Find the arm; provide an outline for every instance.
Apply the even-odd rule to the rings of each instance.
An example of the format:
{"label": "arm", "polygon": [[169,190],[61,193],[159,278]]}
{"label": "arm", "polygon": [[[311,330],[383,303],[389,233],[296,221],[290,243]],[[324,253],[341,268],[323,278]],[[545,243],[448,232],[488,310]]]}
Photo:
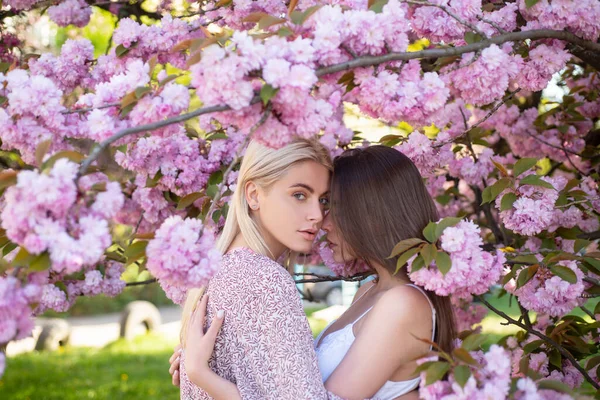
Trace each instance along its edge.
{"label": "arm", "polygon": [[322,382],[313,345],[312,335],[299,297],[292,279],[283,269],[274,270],[267,267],[262,275],[256,277],[243,300],[243,307],[237,315],[237,347],[242,355],[236,376],[236,381],[243,398],[280,399],[326,399],[327,395]]}
{"label": "arm", "polygon": [[348,352],[340,364],[327,380],[325,386],[328,390],[348,399],[362,399],[373,396],[393,374],[400,366],[405,365],[428,352],[429,346],[415,338],[431,338],[431,311],[428,303],[421,293],[406,287],[397,287],[390,290],[383,295],[365,318],[359,334]]}
{"label": "arm", "polygon": [[[208,295],[204,295],[194,314],[192,315],[188,329],[184,359],[186,372],[191,382],[198,386],[203,388],[212,398],[216,399],[235,400],[242,398],[235,384],[220,376],[210,369],[208,365],[208,361],[213,351],[216,338],[223,322],[224,316],[222,312],[217,313],[206,333],[204,333],[204,325]],[[177,356],[177,371],[179,361]],[[173,380],[176,378],[173,372]]]}

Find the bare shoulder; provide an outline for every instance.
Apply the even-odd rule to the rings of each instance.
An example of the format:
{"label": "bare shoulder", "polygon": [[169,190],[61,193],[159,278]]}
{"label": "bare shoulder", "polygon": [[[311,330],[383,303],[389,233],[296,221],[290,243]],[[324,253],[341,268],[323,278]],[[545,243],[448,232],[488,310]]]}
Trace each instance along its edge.
{"label": "bare shoulder", "polygon": [[422,316],[426,317],[426,320],[430,320],[431,308],[429,301],[425,294],[413,287],[406,285],[402,285],[390,289],[385,292],[377,302],[374,307],[374,315],[380,319],[387,319],[391,318],[399,322],[409,320],[414,320],[415,317]]}

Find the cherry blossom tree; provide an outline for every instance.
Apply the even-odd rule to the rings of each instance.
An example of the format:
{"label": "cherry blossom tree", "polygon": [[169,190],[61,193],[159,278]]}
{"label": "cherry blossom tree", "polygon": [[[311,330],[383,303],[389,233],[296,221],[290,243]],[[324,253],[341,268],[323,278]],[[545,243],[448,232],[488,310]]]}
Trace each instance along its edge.
{"label": "cherry blossom tree", "polygon": [[[129,284],[120,279],[125,267],[134,264],[149,271],[175,303],[183,302],[187,288],[203,286],[217,270],[220,257],[213,244],[225,217],[245,147],[252,138],[272,147],[281,147],[296,137],[318,137],[334,156],[351,147],[381,144],[399,149],[416,163],[443,217],[424,228],[423,236],[398,243],[390,252],[400,269],[406,264],[412,281],[440,295],[451,296],[462,330],[457,348],[450,354],[438,351],[435,359],[422,359],[422,398],[468,398],[561,399],[598,390],[600,308],[588,309],[585,301],[600,295],[600,193],[598,188],[600,157],[600,1],[591,0],[340,0],[331,2],[315,0],[211,0],[192,3],[74,0],[5,0],[0,11],[0,185],[1,191],[0,344],[31,335],[34,316],[46,310],[66,311],[78,296],[117,295]],[[66,41],[55,54],[29,44],[18,25],[19,18],[49,17],[57,26],[86,27],[99,10],[113,14],[117,23],[105,54],[99,55],[92,42],[79,34]],[[473,328],[489,309],[521,330],[482,351],[483,336]],[[351,105],[363,115],[397,129],[372,144],[343,120]],[[518,320],[491,305],[485,295],[492,290],[512,298],[521,308]],[[357,280],[366,269],[333,264],[329,250],[321,244],[322,260],[344,279]],[[585,311],[587,318],[569,315],[575,308]],[[544,90],[551,84],[560,94],[552,97]],[[0,375],[4,369],[4,356],[0,352]]]}

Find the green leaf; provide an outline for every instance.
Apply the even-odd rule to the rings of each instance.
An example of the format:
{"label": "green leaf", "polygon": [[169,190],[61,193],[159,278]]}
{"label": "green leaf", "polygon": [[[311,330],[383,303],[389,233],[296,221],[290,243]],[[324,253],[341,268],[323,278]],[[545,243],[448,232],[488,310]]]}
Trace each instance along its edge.
{"label": "green leaf", "polygon": [[38,166],[42,166],[43,162],[43,160],[45,156],[49,150],[52,144],[52,139],[48,139],[40,143],[37,147],[35,151],[35,156],[36,162]]}
{"label": "green leaf", "polygon": [[197,200],[205,195],[204,192],[196,192],[185,196],[179,200],[177,207],[177,210],[181,210],[186,208],[192,204]]}
{"label": "green leaf", "polygon": [[446,217],[437,223],[436,229],[435,232],[436,240],[440,238],[446,228],[455,226],[456,225],[462,220],[462,218],[456,217]]}
{"label": "green leaf", "polygon": [[401,241],[395,245],[388,259],[391,258],[395,257],[409,249],[417,245],[425,242],[424,240],[417,238],[409,238],[411,239],[406,239]]}
{"label": "green leaf", "polygon": [[36,256],[31,254],[23,247],[22,247],[16,255],[12,262],[13,266],[17,267],[24,266],[28,266],[31,262]]}
{"label": "green leaf", "polygon": [[7,243],[2,249],[2,254],[3,258],[5,256],[14,250],[18,245],[14,243]]}
{"label": "green leaf", "polygon": [[485,341],[486,340],[486,336],[482,334],[472,334],[467,337],[464,340],[461,346],[464,349],[470,351],[479,350]]}
{"label": "green leaf", "polygon": [[157,186],[160,180],[163,176],[162,172],[160,169],[155,175],[152,179],[149,175],[147,178],[146,183],[146,187],[152,188]]}
{"label": "green leaf", "polygon": [[536,255],[520,255],[509,260],[515,262],[520,262],[530,264],[535,264],[539,262],[535,256]]}
{"label": "green leaf", "polygon": [[592,242],[588,240],[584,239],[575,239],[575,244],[573,247],[573,248],[575,251],[575,253],[578,253],[585,248],[589,246]]}
{"label": "green leaf", "polygon": [[577,281],[577,277],[575,273],[570,268],[563,266],[559,265],[555,265],[550,267],[550,269],[553,273],[554,275],[558,276],[562,279],[574,285]]}
{"label": "green leaf", "polygon": [[540,176],[533,174],[534,175],[529,175],[520,180],[519,186],[528,185],[538,186],[550,189],[554,189],[553,185],[546,181],[542,180]]}
{"label": "green leaf", "polygon": [[206,137],[205,140],[209,141],[216,140],[224,140],[228,139],[228,137],[225,133],[221,132],[217,132],[212,134],[211,134]]}
{"label": "green leaf", "polygon": [[523,269],[519,274],[519,275],[517,279],[517,288],[521,288],[523,286],[532,279],[535,275],[539,267],[539,265],[535,264]]}
{"label": "green leaf", "polygon": [[279,90],[279,88],[275,88],[269,84],[266,84],[262,86],[260,93],[260,97],[262,100],[264,105],[266,105],[270,100],[272,98],[276,95]]}
{"label": "green leaf", "polygon": [[123,118],[127,116],[137,104],[137,102],[135,101],[133,102],[132,102],[126,106],[121,108],[120,114],[118,115]]}
{"label": "green leaf", "polygon": [[460,365],[454,368],[454,378],[458,384],[462,387],[464,387],[471,375],[471,372],[469,367],[464,365]]}
{"label": "green leaf", "polygon": [[445,276],[448,271],[449,271],[452,265],[451,259],[449,255],[445,252],[441,250],[437,252],[435,260],[436,260],[436,264],[439,271]]}
{"label": "green leaf", "polygon": [[433,243],[437,241],[436,232],[436,223],[434,222],[430,222],[423,230],[423,234],[426,239],[430,242]]}
{"label": "green leaf", "polygon": [[10,63],[6,62],[0,62],[0,73],[6,73],[10,67],[11,65]]}
{"label": "green leaf", "polygon": [[56,153],[49,157],[43,165],[41,169],[52,168],[56,161],[62,158],[67,158],[67,159],[76,163],[80,163],[85,157],[80,152],[65,150],[67,151],[60,151]]}
{"label": "green leaf", "polygon": [[462,348],[455,348],[452,353],[455,357],[461,361],[470,365],[478,365],[477,361],[476,361],[466,349]]}
{"label": "green leaf", "polygon": [[141,241],[137,241],[132,244],[125,250],[124,255],[128,260],[129,263],[135,260],[133,260],[133,258],[137,259],[143,256],[145,253],[146,248],[148,244],[148,241],[143,240]]}
{"label": "green leaf", "polygon": [[526,7],[529,8],[533,7],[533,6],[539,2],[539,0],[525,0]]}
{"label": "green leaf", "polygon": [[426,386],[438,381],[443,378],[445,374],[450,370],[450,364],[446,362],[434,362],[427,368],[426,377],[426,383],[425,381]]}
{"label": "green leaf", "polygon": [[482,194],[482,204],[488,203],[495,200],[498,195],[511,184],[511,180],[507,178],[502,178],[496,182],[492,185],[485,188]]}
{"label": "green leaf", "polygon": [[511,209],[514,203],[517,199],[517,195],[513,192],[508,192],[502,197],[500,210],[503,211]]}
{"label": "green leaf", "polygon": [[[599,365],[600,365],[600,355],[597,355],[587,360],[585,369],[588,370],[590,370]],[[597,302],[597,306],[600,305],[600,301],[598,304]]]}
{"label": "green leaf", "polygon": [[287,21],[286,19],[278,18],[270,15],[266,15],[259,20],[258,25],[258,29],[266,29],[272,26],[283,23]]}
{"label": "green leaf", "polygon": [[383,9],[383,7],[387,4],[389,0],[376,0],[369,8],[369,10],[374,12],[377,13],[382,13]]}
{"label": "green leaf", "polygon": [[0,189],[2,189],[16,184],[17,182],[17,171],[12,171],[8,170],[10,171],[4,171],[0,172]]}
{"label": "green leaf", "polygon": [[422,247],[420,253],[424,260],[424,264],[425,266],[429,266],[436,257],[437,251],[437,247],[433,244],[427,244]]}
{"label": "green leaf", "polygon": [[590,257],[584,257],[583,259],[589,264],[593,266],[596,270],[600,271],[600,261]]}
{"label": "green leaf", "polygon": [[179,77],[179,75],[175,74],[171,74],[159,82],[159,87],[165,86],[167,84],[173,81]]}
{"label": "green leaf", "polygon": [[413,260],[413,261],[411,265],[411,273],[419,270],[425,266],[423,257],[419,255]]}
{"label": "green leaf", "polygon": [[126,48],[123,44],[120,44],[116,47],[115,52],[115,53],[119,58],[127,54],[130,50],[130,48]]}
{"label": "green leaf", "polygon": [[137,99],[140,99],[148,93],[151,92],[151,88],[149,87],[137,87],[134,92]]}
{"label": "green leaf", "polygon": [[517,177],[524,172],[530,169],[537,163],[537,159],[533,158],[522,158],[517,161],[514,166],[513,171],[513,175],[515,178]]}
{"label": "green leaf", "polygon": [[528,343],[524,346],[523,347],[524,354],[528,354],[538,349],[544,342],[544,340],[535,340],[533,341]]}
{"label": "green leaf", "polygon": [[208,181],[208,185],[216,185],[220,184],[223,180],[223,173],[221,170],[217,170],[211,174]]}
{"label": "green leaf", "polygon": [[417,253],[420,249],[419,247],[415,247],[408,250],[401,254],[398,259],[396,265],[396,269],[395,273],[396,273],[407,263],[408,259],[409,259]]}
{"label": "green leaf", "polygon": [[564,393],[572,395],[573,393],[570,387],[567,385],[561,382],[554,380],[542,380],[537,382],[538,389],[547,389],[556,391],[562,393]]}
{"label": "green leaf", "polygon": [[30,264],[29,267],[30,270],[39,272],[42,271],[48,270],[51,266],[51,262],[50,257],[48,252],[44,252],[38,256],[33,259]]}
{"label": "green leaf", "polygon": [[214,198],[215,196],[218,192],[218,186],[216,185],[209,185],[206,190],[206,195],[210,197],[210,198]]}
{"label": "green leaf", "polygon": [[470,31],[469,31],[465,33],[464,38],[465,42],[467,42],[467,44],[471,44],[482,41],[484,39],[480,34]]}
{"label": "green leaf", "polygon": [[293,31],[287,26],[284,26],[280,28],[279,29],[277,32],[278,36],[283,37],[285,37],[293,35]]}

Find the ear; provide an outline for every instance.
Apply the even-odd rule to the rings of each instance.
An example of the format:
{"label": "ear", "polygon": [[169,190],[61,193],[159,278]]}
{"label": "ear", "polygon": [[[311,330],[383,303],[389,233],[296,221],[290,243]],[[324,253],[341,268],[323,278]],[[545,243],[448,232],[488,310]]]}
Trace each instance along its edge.
{"label": "ear", "polygon": [[251,181],[247,181],[244,188],[244,193],[246,201],[250,207],[251,210],[255,211],[260,208],[259,201],[259,189],[257,185]]}

